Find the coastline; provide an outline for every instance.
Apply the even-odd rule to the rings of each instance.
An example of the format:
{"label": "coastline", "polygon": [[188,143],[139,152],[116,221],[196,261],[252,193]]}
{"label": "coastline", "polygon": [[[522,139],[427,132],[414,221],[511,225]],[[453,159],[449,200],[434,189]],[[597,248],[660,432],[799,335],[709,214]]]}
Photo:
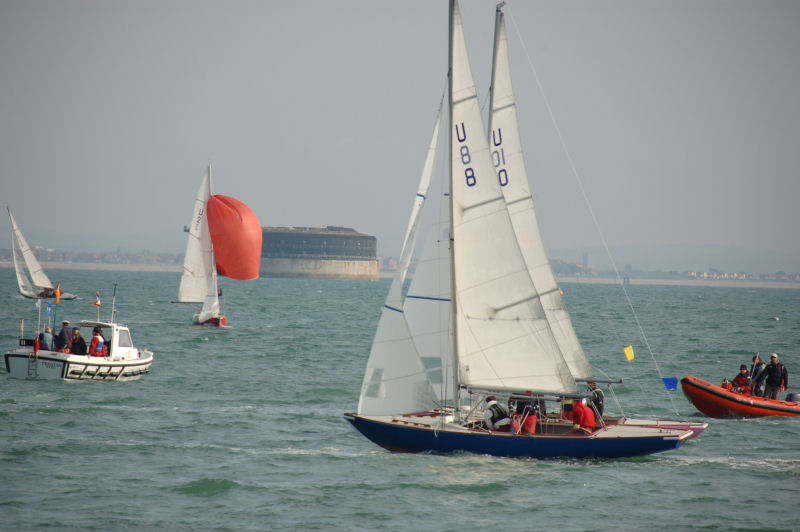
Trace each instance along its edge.
{"label": "coastline", "polygon": [[[66,262],[41,262],[42,267],[47,270],[68,270],[72,269],[77,270],[114,271],[133,271],[156,272],[181,272],[183,268],[182,265],[152,264],[126,264],[104,263],[88,263]],[[13,264],[8,261],[0,261],[0,268],[6,268],[13,269]]]}
{"label": "coastline", "polygon": [[[796,281],[740,280],[686,279],[630,278],[628,286],[642,285],[675,286],[722,287],[731,288],[762,288],[785,289],[800,289],[800,282]],[[163,272],[178,273],[182,271],[182,265],[155,264],[125,264],[103,263],[49,262],[43,262],[42,266],[46,269],[59,270],[71,269],[80,270]],[[557,283],[600,284],[619,284],[619,280],[611,277],[588,277],[560,276],[556,275]],[[0,261],[0,268],[13,268],[13,264],[8,261]],[[391,278],[395,272],[381,272],[381,278]]]}
{"label": "coastline", "polygon": [[[740,288],[767,288],[800,289],[800,282],[794,281],[736,280],[692,279],[667,279],[645,278],[630,278],[627,286],[640,285],[684,286]],[[620,284],[619,280],[611,277],[590,277],[556,276],[557,283],[598,284]]]}

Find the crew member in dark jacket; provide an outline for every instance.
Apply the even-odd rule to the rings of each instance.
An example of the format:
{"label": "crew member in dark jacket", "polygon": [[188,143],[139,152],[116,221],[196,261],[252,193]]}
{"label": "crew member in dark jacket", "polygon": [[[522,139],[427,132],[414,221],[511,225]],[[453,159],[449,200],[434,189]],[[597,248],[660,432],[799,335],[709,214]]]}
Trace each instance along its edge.
{"label": "crew member in dark jacket", "polygon": [[593,404],[597,419],[602,418],[604,410],[604,394],[602,390],[598,388],[596,382],[592,381],[587,383],[589,389],[592,393],[591,400]]}
{"label": "crew member in dark jacket", "polygon": [[753,363],[750,370],[752,393],[753,396],[763,396],[763,373],[765,366],[757,353],[753,358]]}
{"label": "crew member in dark jacket", "polygon": [[774,399],[778,399],[779,391],[784,390],[788,387],[788,372],[785,366],[779,362],[777,353],[771,354],[771,360],[770,364],[766,366],[763,373],[763,377],[765,388],[764,397]]}
{"label": "crew member in dark jacket", "polygon": [[55,337],[54,344],[56,351],[62,350],[66,348],[71,348],[72,332],[69,326],[70,322],[65,319],[62,323],[62,327],[57,336]]}
{"label": "crew member in dark jacket", "polygon": [[87,355],[87,345],[85,341],[82,337],[79,328],[75,327],[73,330],[72,344],[71,351],[73,354],[82,355]]}

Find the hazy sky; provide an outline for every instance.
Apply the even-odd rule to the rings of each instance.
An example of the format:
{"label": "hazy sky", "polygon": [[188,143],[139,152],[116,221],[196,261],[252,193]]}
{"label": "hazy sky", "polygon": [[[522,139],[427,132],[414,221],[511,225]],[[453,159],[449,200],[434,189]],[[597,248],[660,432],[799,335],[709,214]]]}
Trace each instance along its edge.
{"label": "hazy sky", "polygon": [[[434,1],[74,1],[0,0],[0,202],[10,205],[31,244],[67,249],[182,252],[193,199],[207,164],[213,164],[214,192],[237,197],[250,205],[263,225],[348,226],[377,236],[380,254],[397,255],[445,79],[447,55],[447,1]],[[600,242],[535,82],[527,49],[603,232],[620,266],[800,272],[800,1],[709,0],[510,1],[507,10],[513,73],[527,160],[545,243],[554,257],[575,260]],[[488,92],[495,1],[465,0],[461,3],[474,74],[482,100]],[[0,215],[0,235],[10,233],[6,214]]]}

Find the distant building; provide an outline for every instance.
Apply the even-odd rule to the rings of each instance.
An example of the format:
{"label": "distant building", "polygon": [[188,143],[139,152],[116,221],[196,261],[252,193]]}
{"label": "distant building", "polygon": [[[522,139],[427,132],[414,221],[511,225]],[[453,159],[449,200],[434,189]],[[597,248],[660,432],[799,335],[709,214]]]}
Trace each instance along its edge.
{"label": "distant building", "polygon": [[377,280],[379,276],[376,237],[364,234],[350,228],[329,226],[324,228],[306,227],[263,227],[262,256],[260,276],[265,277],[274,277]]}

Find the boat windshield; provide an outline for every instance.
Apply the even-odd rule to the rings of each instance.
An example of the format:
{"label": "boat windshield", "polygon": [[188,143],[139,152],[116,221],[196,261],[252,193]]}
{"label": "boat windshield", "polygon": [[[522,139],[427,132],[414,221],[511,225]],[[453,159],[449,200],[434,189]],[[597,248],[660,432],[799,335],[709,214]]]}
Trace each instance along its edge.
{"label": "boat windshield", "polygon": [[80,333],[85,342],[86,342],[87,350],[91,348],[91,343],[94,336],[94,330],[99,329],[103,337],[106,348],[110,353],[112,341],[112,327],[106,327],[87,325],[83,325],[80,329]]}

